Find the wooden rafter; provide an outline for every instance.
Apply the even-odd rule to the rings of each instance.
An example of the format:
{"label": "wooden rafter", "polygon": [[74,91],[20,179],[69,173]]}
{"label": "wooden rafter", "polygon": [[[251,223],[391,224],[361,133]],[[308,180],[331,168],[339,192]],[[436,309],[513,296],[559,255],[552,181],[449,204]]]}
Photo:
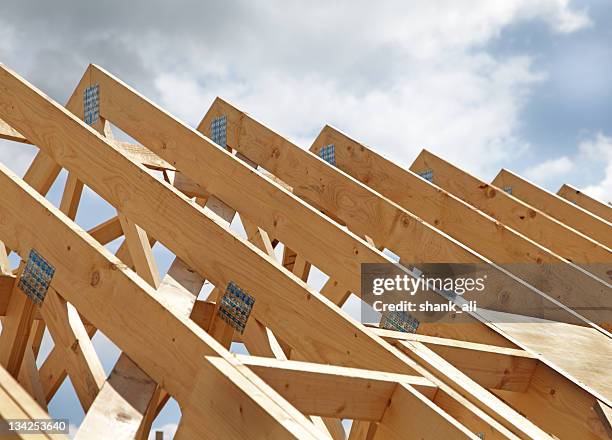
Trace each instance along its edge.
{"label": "wooden rafter", "polygon": [[606,246],[612,247],[612,238],[610,234],[611,224],[605,220],[594,215],[589,212],[546,190],[509,171],[504,169],[493,179],[492,184],[500,188],[511,188],[513,196],[520,199],[539,210],[557,219],[572,228],[579,231]]}
{"label": "wooden rafter", "polygon": [[612,206],[601,202],[591,197],[579,190],[567,184],[565,184],[558,190],[557,195],[575,204],[597,216],[609,222],[612,222]]}

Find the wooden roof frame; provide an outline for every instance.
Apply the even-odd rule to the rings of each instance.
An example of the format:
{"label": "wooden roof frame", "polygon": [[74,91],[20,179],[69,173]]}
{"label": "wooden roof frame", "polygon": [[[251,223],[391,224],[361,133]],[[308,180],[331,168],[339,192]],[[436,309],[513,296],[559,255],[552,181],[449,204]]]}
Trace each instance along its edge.
{"label": "wooden roof frame", "polygon": [[[87,414],[76,438],[93,438],[102,434],[122,438],[146,438],[152,422],[170,395],[178,401],[183,413],[176,438],[195,438],[212,435],[227,438],[343,438],[338,418],[355,418],[350,438],[404,438],[407,431],[421,438],[548,438],[562,430],[587,438],[604,438],[610,399],[607,388],[575,380],[575,372],[554,357],[535,352],[511,325],[499,326],[486,315],[472,316],[470,323],[422,327],[427,334],[408,335],[373,329],[355,321],[339,309],[351,292],[359,293],[359,265],[364,262],[392,262],[381,250],[387,246],[411,264],[430,261],[485,262],[498,271],[499,255],[486,258],[447,233],[363,183],[296,146],[223,100],[216,100],[196,132],[99,67],[91,65],[64,109],[5,67],[0,66],[0,137],[37,146],[41,150],[22,180],[0,166],[0,181],[5,202],[0,208],[0,240],[24,259],[34,246],[57,268],[43,307],[37,308],[21,292],[4,256],[0,261],[0,310],[5,310],[0,346],[0,362],[44,408],[68,373]],[[216,314],[223,287],[231,280],[245,286],[258,299],[245,333],[240,336]],[[73,223],[84,184],[117,208],[117,216],[86,232]],[[110,376],[105,379],[90,339],[98,327],[124,351]],[[534,413],[540,387],[553,387],[574,405],[574,415],[555,407],[563,417],[552,418]],[[609,344],[607,331],[575,311],[566,308],[572,319],[560,324],[599,344]],[[100,120],[91,127],[82,122],[84,88],[94,84],[100,87]],[[159,240],[177,256],[165,278],[160,279],[150,247]],[[226,115],[228,148],[224,149],[207,139],[211,119]],[[59,210],[43,198],[63,167],[69,172]],[[57,346],[39,370],[33,365],[46,324]],[[319,292],[312,290],[305,282],[312,264],[332,277]],[[405,233],[437,243],[442,253],[435,258],[424,246],[408,247]],[[547,255],[556,255],[534,240],[508,228],[517,243]],[[237,211],[241,216],[248,240],[231,233],[229,226]],[[133,145],[113,139],[111,122],[143,145]],[[233,356],[226,350],[235,339],[244,342],[251,356]],[[195,300],[206,278],[217,286],[207,301]],[[515,275],[499,272],[525,288],[525,295],[543,293]],[[102,245],[122,236],[126,239],[114,257]],[[583,246],[601,252],[602,246],[584,235],[573,236]],[[274,248],[279,241],[285,245],[283,261],[275,261]],[[578,280],[599,285],[597,278],[583,275]],[[487,371],[477,367],[476,358],[488,363]],[[585,274],[575,265],[563,262],[576,273]],[[152,175],[149,170],[162,170],[163,179]],[[125,417],[123,425],[117,423],[118,413]],[[247,188],[256,205],[244,196]],[[177,170],[174,182],[167,172]]]}

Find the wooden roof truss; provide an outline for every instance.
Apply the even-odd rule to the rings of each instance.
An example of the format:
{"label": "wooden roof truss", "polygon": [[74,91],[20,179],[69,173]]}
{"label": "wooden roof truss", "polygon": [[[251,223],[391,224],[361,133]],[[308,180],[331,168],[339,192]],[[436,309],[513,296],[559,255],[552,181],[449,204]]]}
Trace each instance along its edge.
{"label": "wooden roof truss", "polygon": [[[565,187],[556,196],[505,170],[489,185],[424,150],[408,171],[332,127],[325,126],[308,152],[218,97],[195,130],[96,65],[89,66],[64,108],[4,66],[0,66],[0,137],[40,148],[23,180],[0,164],[0,313],[3,317],[0,345],[0,418],[46,418],[47,405],[68,376],[86,415],[75,438],[147,439],[153,420],[172,396],[182,409],[176,439],[346,438],[341,420],[353,420],[348,439],[604,439],[611,434],[612,380],[611,230],[611,208]],[[361,263],[394,263],[386,249],[406,263],[481,263],[500,281],[488,300],[491,309],[464,315],[460,323],[422,323],[416,333],[401,333],[359,323],[341,309],[352,293],[359,296]],[[32,248],[55,270],[42,304],[34,303],[19,284]],[[74,222],[84,187],[88,187],[116,209],[116,215],[86,232]],[[223,317],[223,303],[229,284],[255,301],[242,334]],[[91,339],[99,329],[123,351],[107,378]],[[161,277],[151,247],[158,241],[176,256],[167,273]],[[59,208],[45,198],[63,168],[68,172]],[[35,364],[46,327],[55,345],[39,369]],[[536,297],[545,307],[528,319],[518,314],[521,304]],[[495,320],[495,310],[506,290],[516,303],[505,304],[513,319]],[[330,277],[318,292],[306,283],[313,266]],[[232,342],[242,342],[250,355],[233,355],[228,351]],[[112,127],[117,127],[138,143],[115,140]],[[7,257],[12,251],[22,259],[18,269],[11,268]],[[114,255],[104,246],[123,236],[124,240]],[[229,229],[238,216],[247,239]],[[198,298],[205,282],[215,286],[206,299]],[[442,301],[435,293],[423,293],[432,301]],[[549,267],[545,278],[536,267]]]}

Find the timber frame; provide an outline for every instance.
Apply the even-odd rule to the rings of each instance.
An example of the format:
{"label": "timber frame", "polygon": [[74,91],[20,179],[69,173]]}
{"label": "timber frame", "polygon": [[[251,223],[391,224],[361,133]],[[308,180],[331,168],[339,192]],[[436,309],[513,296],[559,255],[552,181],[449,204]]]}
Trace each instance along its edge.
{"label": "timber frame", "polygon": [[[22,179],[0,163],[0,419],[49,418],[47,407],[64,381],[69,377],[85,414],[75,438],[148,439],[155,418],[172,397],[182,410],[175,438],[272,439],[601,439],[612,438],[612,224],[612,208],[564,185],[556,196],[504,169],[489,185],[425,150],[406,170],[330,125],[323,128],[308,152],[226,101],[217,97],[196,129],[188,126],[97,65],[90,65],[65,106],[56,103],[8,68],[0,64],[0,138],[38,147],[37,155]],[[486,308],[439,322],[422,322],[413,334],[385,329],[378,323],[360,323],[342,309],[350,298],[361,297],[361,268],[364,263],[394,263],[402,272],[426,263],[480,264],[496,280]],[[117,214],[86,231],[75,222],[84,188],[92,190],[115,209]],[[32,249],[54,270],[42,302],[32,300],[23,287]],[[112,371],[106,376],[91,339],[100,329],[122,352]],[[151,248],[159,242],[175,256],[167,272],[161,275]],[[232,321],[227,302],[231,295],[249,306],[244,322]],[[60,203],[55,207],[46,197],[63,169],[68,172]],[[36,363],[45,330],[53,338],[54,347],[38,368]],[[314,267],[329,277],[320,289],[308,283]],[[518,313],[529,300],[543,306],[528,316]],[[435,292],[423,291],[424,298],[436,303],[445,299]],[[243,344],[247,354],[230,353],[233,342]],[[136,142],[116,140],[114,126]],[[234,231],[236,221],[244,227],[245,237]],[[114,255],[108,244],[123,239]],[[204,285],[214,286],[204,298]]]}

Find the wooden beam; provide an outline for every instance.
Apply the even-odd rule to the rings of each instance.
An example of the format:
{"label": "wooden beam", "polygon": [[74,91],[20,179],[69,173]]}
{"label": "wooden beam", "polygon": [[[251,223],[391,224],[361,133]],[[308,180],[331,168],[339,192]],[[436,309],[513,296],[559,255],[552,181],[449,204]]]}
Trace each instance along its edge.
{"label": "wooden beam", "polygon": [[[271,258],[275,259],[274,249],[268,234],[265,230],[259,227],[253,223],[247,218],[243,216],[242,221],[243,225],[247,234],[248,239],[257,246],[265,253],[271,257]],[[304,281],[306,281],[302,276],[298,275],[298,277]],[[305,268],[302,266],[302,272],[305,272]],[[305,267],[305,262],[301,265]]]}
{"label": "wooden beam", "polygon": [[[234,328],[221,318],[219,312],[219,308],[221,303],[221,299],[225,292],[222,288],[215,286],[210,294],[210,298],[214,299],[215,303],[214,310],[209,325],[206,329],[220,344],[229,349],[232,343],[234,334]],[[208,195],[203,209],[213,215],[217,222],[229,229],[231,223],[236,214],[235,210],[213,195]],[[184,179],[188,182],[188,177]]]}
{"label": "wooden beam", "polygon": [[37,353],[33,347],[32,347],[39,328],[44,326],[41,321],[33,322],[33,325],[24,355],[24,358],[17,378],[19,382],[44,410],[47,411],[47,403],[45,398],[36,363],[36,357]]}
{"label": "wooden beam", "polygon": [[[256,325],[249,328],[242,336],[243,341],[249,353],[259,356],[267,356],[271,355],[278,359],[284,360],[297,353],[285,344],[279,343],[271,330],[255,320]],[[255,244],[275,261],[277,260],[272,243],[266,231],[262,229],[245,217],[240,217],[249,241]],[[328,437],[332,440],[345,440],[346,436],[341,419],[333,416],[323,417],[316,415],[309,416],[314,424]],[[310,265],[302,258],[297,256],[291,271],[303,281],[307,281]],[[251,167],[256,169],[257,165],[238,153],[236,156],[247,163]],[[283,267],[287,267],[283,262]]]}
{"label": "wooden beam", "polygon": [[594,216],[589,212],[542,188],[503,168],[491,183],[499,188],[512,188],[512,196],[522,200],[540,211],[544,212],[570,227],[581,232],[608,247],[612,247],[612,225],[604,219]]}
{"label": "wooden beam", "polygon": [[[160,384],[156,384],[153,393],[150,394],[151,397],[149,403],[146,407],[144,415],[139,416],[140,423],[135,438],[138,440],[147,440],[150,434],[152,425],[158,413],[158,409],[162,404],[159,401],[166,396],[170,396],[161,388]],[[141,395],[150,395],[148,390],[144,393],[138,393]],[[165,402],[167,402],[166,398]]]}
{"label": "wooden beam", "polygon": [[[0,367],[0,420],[10,420],[21,419],[32,420],[36,419],[45,420],[50,420],[49,416],[34,400],[17,382],[7,371]],[[43,433],[35,434],[36,438],[45,439],[67,440],[68,437],[61,434],[50,434]],[[28,438],[23,435],[16,434],[12,436],[7,433],[6,438]]]}
{"label": "wooden beam", "polygon": [[377,425],[369,422],[354,420],[352,424],[348,440],[372,440],[374,437],[376,431]]}
{"label": "wooden beam", "polygon": [[46,195],[59,174],[62,168],[51,158],[41,151],[39,151],[27,171],[24,176],[24,180],[41,194]]}
{"label": "wooden beam", "polygon": [[[46,329],[45,323],[35,323],[35,328],[31,331],[35,332],[32,338],[32,350],[35,358],[37,358],[42,344],[42,340]],[[36,320],[36,315],[35,318]]]}
{"label": "wooden beam", "polygon": [[60,210],[66,214],[70,218],[75,220],[77,211],[83,189],[83,185],[73,173],[69,173],[66,182],[60,205]]}
{"label": "wooden beam", "polygon": [[[516,435],[522,438],[545,438],[550,439],[550,437],[534,424],[528,421],[516,411],[504,403],[435,353],[420,342],[402,341],[397,345],[414,359],[418,359],[422,366],[432,374],[454,390],[465,396],[468,400]],[[461,422],[468,422],[459,418]]]}
{"label": "wooden beam", "polygon": [[[53,397],[63,382],[67,375],[66,365],[63,350],[57,347],[53,348],[39,369],[43,389],[48,403]],[[129,254],[126,243],[122,243],[115,255],[120,261],[126,262],[129,258]],[[91,340],[97,331],[97,328],[88,322],[85,322],[87,335]],[[130,264],[127,266],[131,268]]]}
{"label": "wooden beam", "polygon": [[479,438],[460,423],[416,391],[409,385],[400,382],[396,387],[387,409],[376,431],[374,439],[405,439],[408,432],[412,438],[427,440],[448,439],[469,439],[478,440]]}
{"label": "wooden beam", "polygon": [[[342,425],[342,422],[338,419],[325,419],[321,417],[317,416],[310,416],[310,419],[313,423],[320,431],[323,439],[330,440],[346,440],[346,434]],[[338,423],[334,423],[334,421],[338,421]],[[331,422],[326,422],[329,420]]]}
{"label": "wooden beam", "polygon": [[[31,299],[18,287],[18,282],[14,282],[6,311],[6,315],[2,324],[2,331],[0,334],[0,365],[6,369],[13,377],[17,377],[22,363],[28,340],[35,312],[35,306]],[[17,280],[21,275],[26,264],[22,262],[17,275]]]}
{"label": "wooden beam", "polygon": [[[85,411],[89,409],[97,396],[105,379],[104,371],[91,342],[90,337],[77,312],[72,305],[67,303],[54,289],[50,289],[41,310],[41,314],[45,322],[49,327],[50,334],[54,341],[54,348],[61,352],[66,366],[81,405]],[[84,185],[74,173],[68,173],[60,204],[60,210],[71,219],[75,220]],[[67,104],[74,108],[76,103],[72,100]],[[42,334],[38,334],[41,339]]]}
{"label": "wooden beam", "polygon": [[88,234],[98,241],[100,244],[105,245],[122,236],[123,234],[123,230],[118,216],[116,216],[111,218],[88,230]]}
{"label": "wooden beam", "polygon": [[111,372],[108,381],[104,382],[91,410],[86,413],[75,438],[84,440],[95,438],[104,432],[107,437],[113,432],[113,438],[133,438],[139,424],[157,386],[156,382],[134,364],[128,356],[122,354]]}
{"label": "wooden beam", "polygon": [[[159,290],[163,295],[165,302],[171,307],[181,316],[187,317],[192,313],[197,297],[205,282],[203,278],[178,258],[175,258],[163,279],[161,284]],[[152,423],[169,399],[169,394],[158,384],[152,396],[143,418],[136,434],[136,439],[147,439]],[[202,329],[208,328],[199,324]]]}
{"label": "wooden beam", "polygon": [[[12,291],[16,283],[16,279],[15,275],[9,274],[11,275],[0,275],[0,318],[6,316],[6,314]],[[38,310],[35,310],[34,320],[38,320],[42,319]]]}
{"label": "wooden beam", "polygon": [[215,303],[210,301],[200,301],[195,302],[193,309],[190,315],[190,319],[192,320],[202,328],[204,329],[208,329],[210,325],[213,315],[215,308]]}
{"label": "wooden beam", "polygon": [[[118,439],[146,438],[150,430],[150,426],[157,412],[157,405],[162,389],[123,352],[82,423],[78,433],[84,438],[102,430],[109,436]],[[175,259],[171,265],[158,290],[167,306],[181,316],[187,316],[204,281],[188,270],[184,264],[179,259]]]}
{"label": "wooden beam", "polygon": [[206,280],[196,272],[179,258],[175,258],[163,279],[158,290],[163,293],[164,300],[166,304],[182,316],[187,317],[192,313],[197,297]]}
{"label": "wooden beam", "polygon": [[[88,339],[82,338],[79,342],[73,333],[73,326],[78,330],[75,334],[79,334],[80,318],[74,316],[69,320],[55,323],[55,328],[66,329],[67,333],[55,336],[62,340],[65,335],[73,335],[65,345],[73,348],[68,357],[70,361],[74,366],[73,372],[86,371],[90,364],[93,365],[94,378],[91,378],[92,372],[86,372],[86,378],[78,377],[74,378],[77,394],[87,409],[91,401],[90,393],[94,392],[94,398],[99,386],[95,383],[100,380],[96,377],[101,369],[95,366],[95,353]],[[56,178],[61,168],[51,159],[43,153],[39,152],[27,172],[25,179],[29,182],[44,195],[48,190],[51,184]],[[60,204],[60,210],[70,218],[74,220],[84,185],[73,174],[69,174]],[[66,375],[65,365],[62,361],[62,367],[56,369],[50,373],[42,369],[45,373],[42,378],[51,379],[57,379],[57,383],[52,387],[44,386],[50,381],[42,381],[41,387],[47,391],[46,398],[50,400]],[[63,348],[60,344],[56,344],[44,365],[57,365],[53,361],[61,356],[64,357]],[[44,332],[45,326],[38,324],[36,338],[32,348],[34,356],[37,355]],[[78,100],[73,94],[66,105],[75,110],[78,106]],[[86,331],[87,338],[93,337],[95,329]],[[72,342],[82,344],[82,347],[74,346]],[[90,352],[91,360],[84,357]],[[106,228],[102,228],[99,232],[104,233]],[[38,314],[35,319],[41,319]],[[98,234],[94,227],[94,233]]]}
{"label": "wooden beam", "polygon": [[286,359],[290,356],[290,352],[284,352],[282,344],[278,342],[272,331],[256,320],[241,336],[241,340],[249,352],[254,355],[272,357],[279,359]]}
{"label": "wooden beam", "polygon": [[[593,243],[598,243],[585,234],[575,230],[545,213],[500,189],[492,186],[467,173],[428,151],[424,149],[409,168],[417,174],[426,170],[433,170],[433,183],[443,189],[465,201],[511,228],[561,255],[567,254],[563,249],[570,249],[575,253],[581,251],[576,246],[576,236],[581,236],[583,240],[589,240]],[[578,262],[589,261],[589,255],[585,255],[579,258],[574,257]],[[595,260],[593,264],[599,262]]]}
{"label": "wooden beam", "polygon": [[[276,358],[285,360],[291,356],[293,350],[284,343],[279,343],[271,330],[255,320],[257,326],[252,326],[242,335],[242,339],[250,354],[260,356],[272,356]],[[249,241],[255,244],[275,261],[277,261],[273,245],[266,231],[260,228],[245,217],[240,217]],[[315,416],[311,415],[311,419],[331,440],[346,440],[346,435],[340,418]],[[307,281],[310,268],[310,264],[296,254],[290,271],[303,281]],[[247,163],[251,167],[256,169],[257,165],[238,153],[236,156]],[[285,259],[287,248],[284,248],[282,265],[286,268]]]}
{"label": "wooden beam", "polygon": [[137,273],[141,276],[152,286],[157,289],[160,285],[159,272],[152,251],[146,231],[145,231],[125,216],[119,212],[118,215],[125,238],[131,257]]}
{"label": "wooden beam", "polygon": [[85,328],[75,308],[57,293],[54,289],[50,288],[46,296],[41,309],[41,313],[54,342],[54,346],[60,350],[78,398],[83,408],[86,412],[91,406],[99,392],[105,380],[105,374]]}
{"label": "wooden beam", "polygon": [[600,401],[597,402],[594,408],[601,421],[604,426],[609,437],[612,438],[612,408],[608,406]]}
{"label": "wooden beam", "polygon": [[[106,435],[115,439],[147,439],[157,408],[161,388],[124,353],[122,353],[108,379],[97,396],[81,425],[78,433],[80,438],[86,439],[103,430]],[[200,290],[201,285],[196,287],[197,291],[193,293],[183,291],[181,285],[175,285],[177,272],[181,262],[175,258],[164,284],[160,287],[159,272],[152,253],[150,240],[145,231],[118,211],[118,217],[135,271],[154,288],[165,294],[167,290],[171,300],[166,302],[170,307],[183,305],[187,296],[190,306]],[[107,120],[103,120],[96,129],[108,139],[113,139],[110,125]],[[188,307],[184,315],[188,315]]]}
{"label": "wooden beam", "polygon": [[[609,379],[609,366],[612,361],[612,345],[609,338],[590,328],[555,322],[536,322],[528,318],[522,321],[512,322],[500,322],[496,324],[521,346],[527,346],[530,353],[535,355],[544,363],[566,378],[581,391],[573,390],[579,394],[601,400],[610,406],[612,402],[612,383]],[[563,342],[559,343],[559,335],[562,335]]]}
{"label": "wooden beam", "polygon": [[30,142],[18,132],[5,122],[0,119],[0,139],[10,140],[11,141],[23,143],[30,144]]}
{"label": "wooden beam", "polygon": [[[16,376],[19,370],[19,366],[24,354],[28,349],[24,347],[22,343],[29,340],[29,334],[30,326],[27,327],[25,332],[21,333],[28,322],[32,320],[36,313],[32,302],[17,295],[11,295],[9,301],[10,309],[7,304],[6,313],[9,317],[3,324],[10,330],[5,332],[4,339],[0,334],[0,351],[4,350],[5,359],[9,366],[9,372]],[[39,152],[25,174],[24,180],[43,195],[46,194],[57,177],[61,169],[56,163],[43,153]],[[11,126],[0,120],[2,126],[9,132],[13,134],[17,133]],[[16,282],[12,285],[12,290],[19,290]],[[3,242],[1,252],[5,252],[6,249]],[[22,263],[20,270],[24,268]],[[8,356],[6,350],[10,350]]]}
{"label": "wooden beam", "polygon": [[10,275],[12,272],[10,266],[10,262],[8,258],[8,253],[6,247],[3,242],[0,241],[0,275]]}
{"label": "wooden beam", "polygon": [[558,438],[573,438],[589,440],[597,440],[606,439],[607,435],[603,421],[598,416],[595,410],[597,399],[590,395],[581,391],[578,386],[562,378],[560,374],[547,368],[542,364],[537,367],[530,385],[529,393],[519,393],[497,390],[491,391],[522,414],[526,414],[531,421],[550,434]]}
{"label": "wooden beam", "polygon": [[390,341],[399,340],[417,341],[422,343],[456,367],[484,388],[523,392],[527,390],[535,369],[539,362],[536,357],[523,350],[488,345],[415,334],[404,333],[381,329],[376,329],[375,332],[380,336]]}
{"label": "wooden beam", "polygon": [[[284,343],[278,341],[272,330],[268,328],[256,319],[251,325],[247,327],[241,337],[242,341],[250,354],[258,356],[264,356],[273,357],[279,359],[288,359],[290,356],[291,348]],[[270,256],[275,262],[276,259],[272,245],[266,232],[261,229],[251,224],[248,220],[243,218],[243,224],[247,233],[247,238]]]}
{"label": "wooden beam", "polygon": [[589,196],[581,191],[567,184],[565,184],[558,190],[557,195],[575,204],[588,211],[592,214],[601,218],[608,222],[612,222],[612,207],[610,204],[606,204]]}
{"label": "wooden beam", "polygon": [[428,380],[422,377],[372,371],[295,361],[291,361],[251,356],[237,355],[238,360],[256,373],[304,414],[373,421],[380,421],[398,382],[412,385],[424,395],[432,399],[436,391],[436,386]]}
{"label": "wooden beam", "polygon": [[310,273],[311,265],[303,256],[296,253],[286,246],[283,250],[283,254],[282,261],[283,266],[289,270],[297,276],[304,281],[307,281],[309,273]]}
{"label": "wooden beam", "polygon": [[[255,326],[251,325],[242,335],[242,339],[247,349],[253,355],[271,356],[285,360],[292,354],[297,354],[287,344],[279,343],[271,330],[255,320]],[[255,244],[275,261],[277,260],[272,243],[267,232],[245,217],[240,217],[249,241]],[[332,417],[322,417],[315,415],[311,415],[311,419],[315,425],[319,427],[325,436],[333,440],[346,440],[346,435],[341,418]],[[307,281],[311,265],[300,256],[294,254],[290,271],[303,281]],[[243,161],[252,168],[257,169],[257,165],[237,152],[236,157]],[[287,254],[292,252],[288,247],[284,247],[282,264],[285,268],[289,267],[286,262]]]}
{"label": "wooden beam", "polygon": [[142,145],[125,142],[117,140],[113,140],[115,147],[119,149],[128,157],[134,161],[140,163],[146,167],[152,169],[159,170],[174,171],[175,167],[170,164]]}

